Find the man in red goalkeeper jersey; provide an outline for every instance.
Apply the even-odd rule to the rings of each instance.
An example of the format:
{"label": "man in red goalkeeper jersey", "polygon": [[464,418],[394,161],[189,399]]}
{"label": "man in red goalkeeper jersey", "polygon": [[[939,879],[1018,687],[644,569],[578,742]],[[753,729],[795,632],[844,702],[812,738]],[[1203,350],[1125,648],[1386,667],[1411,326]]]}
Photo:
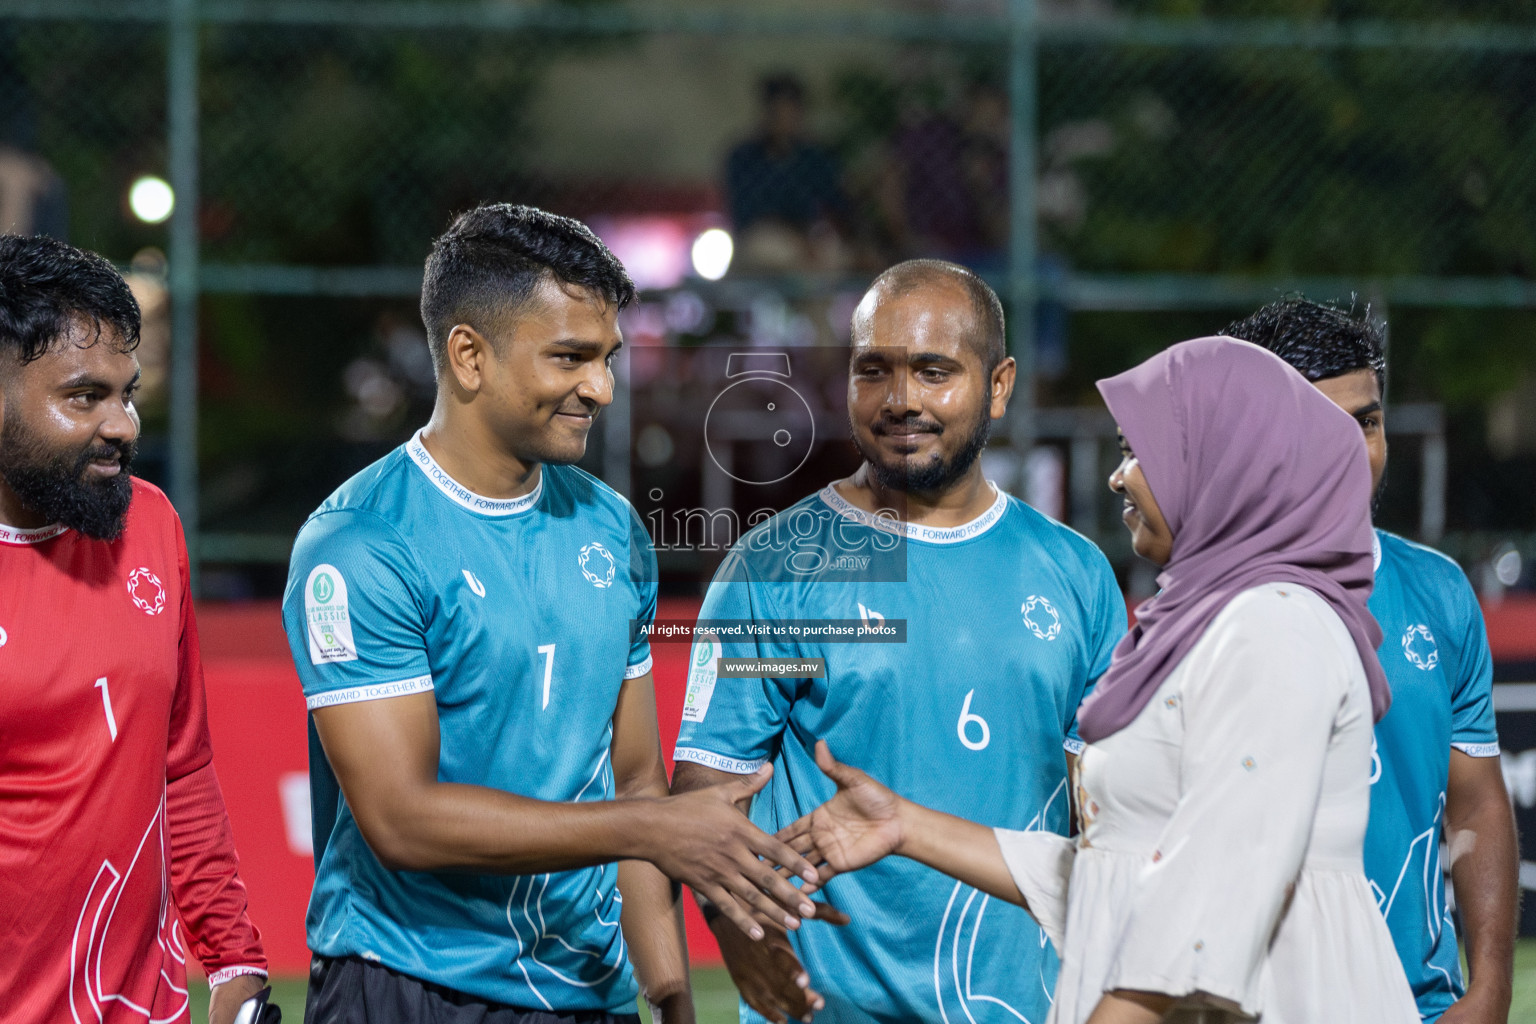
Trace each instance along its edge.
{"label": "man in red goalkeeper jersey", "polygon": [[163,493],[129,475],[139,424],[134,404],[140,312],[124,282],[107,261],[48,238],[0,237],[0,1017],[9,1022],[189,1022],[185,961],[194,955],[210,976],[213,1024],[231,1022],[241,1002],[265,985],[266,963],[258,933],[249,920],[225,808],[211,763],[201,668],[181,524]]}

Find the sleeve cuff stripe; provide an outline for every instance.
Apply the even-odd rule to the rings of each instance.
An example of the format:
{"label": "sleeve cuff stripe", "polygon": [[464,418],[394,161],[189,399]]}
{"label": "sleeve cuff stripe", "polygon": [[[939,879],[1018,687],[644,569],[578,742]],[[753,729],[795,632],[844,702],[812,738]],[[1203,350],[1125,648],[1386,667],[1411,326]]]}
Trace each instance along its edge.
{"label": "sleeve cuff stripe", "polygon": [[627,680],[641,677],[652,670],[653,664],[653,656],[647,655],[644,660],[638,663],[627,667],[624,674],[624,679]]}
{"label": "sleeve cuff stripe", "polygon": [[210,987],[229,981],[238,976],[253,975],[259,976],[264,978],[268,977],[268,972],[264,967],[248,966],[230,966],[209,974],[207,980]]}
{"label": "sleeve cuff stripe", "polygon": [[729,773],[745,775],[753,774],[766,763],[766,759],[748,760],[726,757],[703,749],[687,747],[677,747],[674,752],[674,762],[689,762]]}
{"label": "sleeve cuff stripe", "polygon": [[1472,757],[1483,758],[1500,756],[1500,748],[1498,742],[1486,743],[1475,743],[1453,742],[1451,747]]}
{"label": "sleeve cuff stripe", "polygon": [[306,697],[306,706],[310,711],[339,704],[377,700],[433,690],[433,682],[430,674],[414,678],[381,684],[375,684],[319,693]]}

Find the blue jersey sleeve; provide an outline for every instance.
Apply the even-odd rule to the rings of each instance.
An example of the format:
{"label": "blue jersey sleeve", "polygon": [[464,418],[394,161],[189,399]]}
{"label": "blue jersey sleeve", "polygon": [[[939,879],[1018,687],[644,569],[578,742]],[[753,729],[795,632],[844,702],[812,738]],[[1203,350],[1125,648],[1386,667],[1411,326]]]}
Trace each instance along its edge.
{"label": "blue jersey sleeve", "polygon": [[[1093,563],[1096,573],[1093,604],[1093,631],[1088,641],[1089,670],[1078,704],[1091,693],[1097,681],[1108,668],[1116,645],[1126,632],[1127,624],[1125,601],[1112,569],[1101,553]],[[1080,753],[1084,744],[1078,734],[1075,713],[1068,725],[1065,747],[1072,754]]]}
{"label": "blue jersey sleeve", "polygon": [[631,508],[630,571],[637,598],[636,613],[631,622],[631,644],[625,675],[626,679],[638,678],[651,671],[653,663],[647,627],[655,620],[658,595],[658,569],[653,544],[638,515]]}
{"label": "blue jersey sleeve", "polygon": [[1452,747],[1474,757],[1491,757],[1500,754],[1492,696],[1492,660],[1484,621],[1473,590],[1458,567],[1446,592],[1454,598],[1454,606],[1450,624],[1458,630],[1456,657],[1452,682]]}
{"label": "blue jersey sleeve", "polygon": [[[749,636],[734,638],[709,633],[702,625],[691,650],[689,679],[674,760],[694,762],[718,770],[740,774],[753,773],[776,754],[799,681],[768,678],[719,678],[718,658],[781,657],[784,653],[771,643]],[[728,557],[708,589],[699,621],[764,622],[775,618],[766,606],[766,586],[756,583],[739,552]]]}
{"label": "blue jersey sleeve", "polygon": [[384,698],[432,690],[433,684],[425,643],[425,589],[414,555],[392,526],[369,511],[339,510],[317,514],[301,529],[292,555],[283,611],[285,629],[309,710],[343,703]]}

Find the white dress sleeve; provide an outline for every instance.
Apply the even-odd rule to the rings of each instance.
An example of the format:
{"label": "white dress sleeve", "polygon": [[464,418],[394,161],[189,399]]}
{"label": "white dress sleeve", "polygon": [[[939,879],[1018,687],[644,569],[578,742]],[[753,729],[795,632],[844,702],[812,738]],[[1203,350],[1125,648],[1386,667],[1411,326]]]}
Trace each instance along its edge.
{"label": "white dress sleeve", "polygon": [[1351,674],[1361,672],[1357,656],[1340,648],[1324,617],[1333,613],[1307,590],[1287,585],[1266,587],[1239,595],[1216,619],[1180,667],[1187,669],[1179,695],[1184,739],[1179,755],[1179,801],[1162,834],[1153,861],[1140,876],[1104,987],[1192,996],[1256,1016],[1262,1011],[1261,978],[1265,956],[1307,851],[1334,722],[1347,698]]}
{"label": "white dress sleeve", "polygon": [[1059,951],[1065,948],[1063,940],[1067,910],[1067,891],[1076,845],[1073,840],[1055,833],[1038,831],[1017,831],[995,827],[994,832],[1011,875],[1026,903],[1026,908]]}

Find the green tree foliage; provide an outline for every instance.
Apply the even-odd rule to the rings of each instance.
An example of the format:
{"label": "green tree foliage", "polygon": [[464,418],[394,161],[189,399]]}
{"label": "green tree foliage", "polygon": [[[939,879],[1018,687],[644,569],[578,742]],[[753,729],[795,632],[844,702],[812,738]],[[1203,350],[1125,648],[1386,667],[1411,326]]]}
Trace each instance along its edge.
{"label": "green tree foliage", "polygon": [[203,83],[205,189],[209,206],[205,234],[209,258],[309,264],[418,263],[451,212],[485,198],[507,197],[526,176],[535,141],[526,117],[543,72],[561,51],[561,41],[530,35],[452,32],[427,33],[232,27],[209,32]]}

